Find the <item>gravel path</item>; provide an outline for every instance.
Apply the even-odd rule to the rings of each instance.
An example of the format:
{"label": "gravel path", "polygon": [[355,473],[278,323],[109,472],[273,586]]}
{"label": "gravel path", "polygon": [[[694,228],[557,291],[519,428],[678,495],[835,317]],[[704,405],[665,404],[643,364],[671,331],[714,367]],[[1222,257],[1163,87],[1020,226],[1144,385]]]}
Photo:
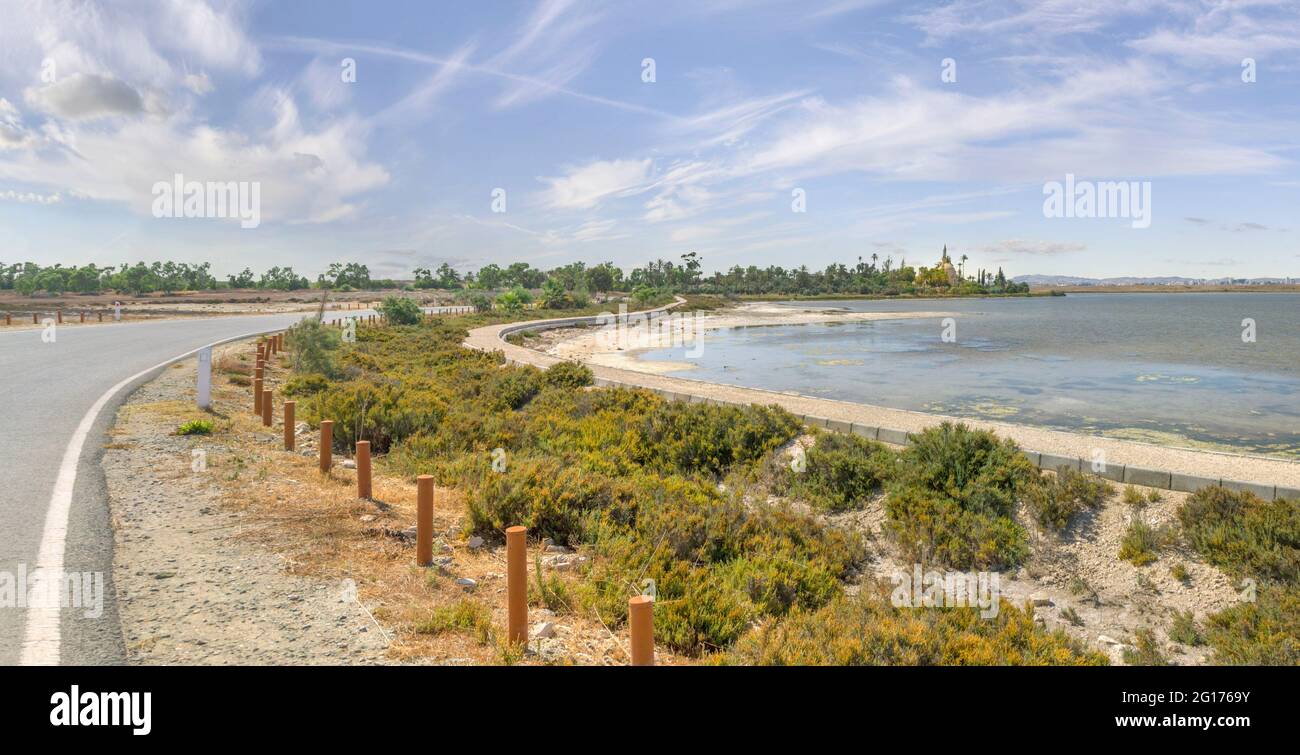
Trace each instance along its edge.
{"label": "gravel path", "polygon": [[221,486],[210,479],[211,472],[193,470],[196,449],[212,457],[227,450],[208,437],[173,435],[178,416],[193,413],[194,362],[186,362],[139,388],[119,410],[113,441],[102,457],[115,532],[114,576],[122,630],[130,663],[152,665],[384,664],[387,642],[347,585],[286,574],[282,557],[239,537],[248,527],[241,514],[221,509]]}

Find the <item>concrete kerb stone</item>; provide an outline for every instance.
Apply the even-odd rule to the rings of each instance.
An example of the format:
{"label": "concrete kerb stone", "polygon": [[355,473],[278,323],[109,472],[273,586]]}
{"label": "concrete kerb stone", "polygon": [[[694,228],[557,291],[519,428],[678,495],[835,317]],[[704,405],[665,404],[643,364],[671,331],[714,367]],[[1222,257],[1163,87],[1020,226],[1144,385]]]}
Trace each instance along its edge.
{"label": "concrete kerb stone", "polygon": [[1219,479],[1175,472],[1171,474],[1171,478],[1170,489],[1178,492],[1195,492],[1200,489],[1206,487],[1219,485],[1220,481]]}
{"label": "concrete kerb stone", "polygon": [[867,438],[872,440],[876,440],[878,436],[879,428],[875,426],[856,423],[851,423],[851,430],[852,434]]}
{"label": "concrete kerb stone", "polygon": [[1167,471],[1155,470],[1134,466],[1126,466],[1123,483],[1166,489],[1170,489],[1171,485],[1172,473]]}

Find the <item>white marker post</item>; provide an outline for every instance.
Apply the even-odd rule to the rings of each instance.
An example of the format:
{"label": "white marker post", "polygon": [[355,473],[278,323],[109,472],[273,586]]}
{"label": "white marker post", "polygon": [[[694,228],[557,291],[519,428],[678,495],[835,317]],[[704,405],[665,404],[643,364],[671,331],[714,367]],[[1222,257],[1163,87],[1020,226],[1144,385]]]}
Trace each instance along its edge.
{"label": "white marker post", "polygon": [[204,347],[198,353],[197,386],[197,407],[206,411],[211,405],[211,369],[212,347]]}
{"label": "white marker post", "polygon": [[114,321],[121,321],[121,301],[114,301]]}

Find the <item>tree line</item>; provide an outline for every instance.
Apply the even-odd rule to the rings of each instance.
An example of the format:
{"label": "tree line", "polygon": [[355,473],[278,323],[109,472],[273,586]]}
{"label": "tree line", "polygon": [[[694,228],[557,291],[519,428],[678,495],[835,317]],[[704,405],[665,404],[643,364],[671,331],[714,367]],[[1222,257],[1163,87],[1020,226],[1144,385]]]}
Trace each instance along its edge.
{"label": "tree line", "polygon": [[610,262],[589,266],[579,261],[544,271],[523,261],[503,266],[493,263],[463,274],[445,262],[436,269],[416,268],[410,280],[372,279],[368,266],[360,263],[333,263],[312,282],[289,267],[272,267],[258,276],[250,268],[221,280],[210,273],[210,262],[197,265],[169,262],[123,264],[117,267],[41,265],[30,262],[6,265],[0,261],[0,289],[11,289],[28,296],[38,292],[91,294],[107,290],[135,294],[232,289],[253,289],[287,291],[305,289],[368,290],[397,289],[489,292],[502,290],[530,300],[536,291],[548,307],[584,306],[590,294],[625,290],[641,300],[659,299],[668,293],[733,295],[776,295],[785,296],[949,294],[962,295],[1026,293],[1029,285],[1009,281],[1000,268],[995,272],[981,269],[966,275],[964,254],[954,267],[945,248],[939,262],[931,267],[908,265],[905,258],[896,264],[892,256],[859,257],[855,264],[834,263],[821,270],[775,266],[736,266],[707,275],[702,272],[702,260],[696,252],[685,253],[676,261],[659,259],[626,272]]}

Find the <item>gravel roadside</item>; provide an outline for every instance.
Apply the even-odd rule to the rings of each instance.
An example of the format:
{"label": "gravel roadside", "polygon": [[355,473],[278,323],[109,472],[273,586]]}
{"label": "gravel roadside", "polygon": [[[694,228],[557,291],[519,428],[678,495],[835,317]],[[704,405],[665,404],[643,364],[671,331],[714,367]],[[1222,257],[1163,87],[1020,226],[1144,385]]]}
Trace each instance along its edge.
{"label": "gravel roadside", "polygon": [[173,435],[179,421],[201,415],[194,407],[195,366],[188,360],[140,387],[122,406],[102,463],[107,483],[115,535],[114,578],[128,663],[148,665],[325,665],[386,663],[387,639],[355,597],[355,589],[347,584],[291,575],[283,557],[241,537],[251,525],[242,513],[222,509],[220,485],[214,485],[202,462],[229,450],[210,437]]}

